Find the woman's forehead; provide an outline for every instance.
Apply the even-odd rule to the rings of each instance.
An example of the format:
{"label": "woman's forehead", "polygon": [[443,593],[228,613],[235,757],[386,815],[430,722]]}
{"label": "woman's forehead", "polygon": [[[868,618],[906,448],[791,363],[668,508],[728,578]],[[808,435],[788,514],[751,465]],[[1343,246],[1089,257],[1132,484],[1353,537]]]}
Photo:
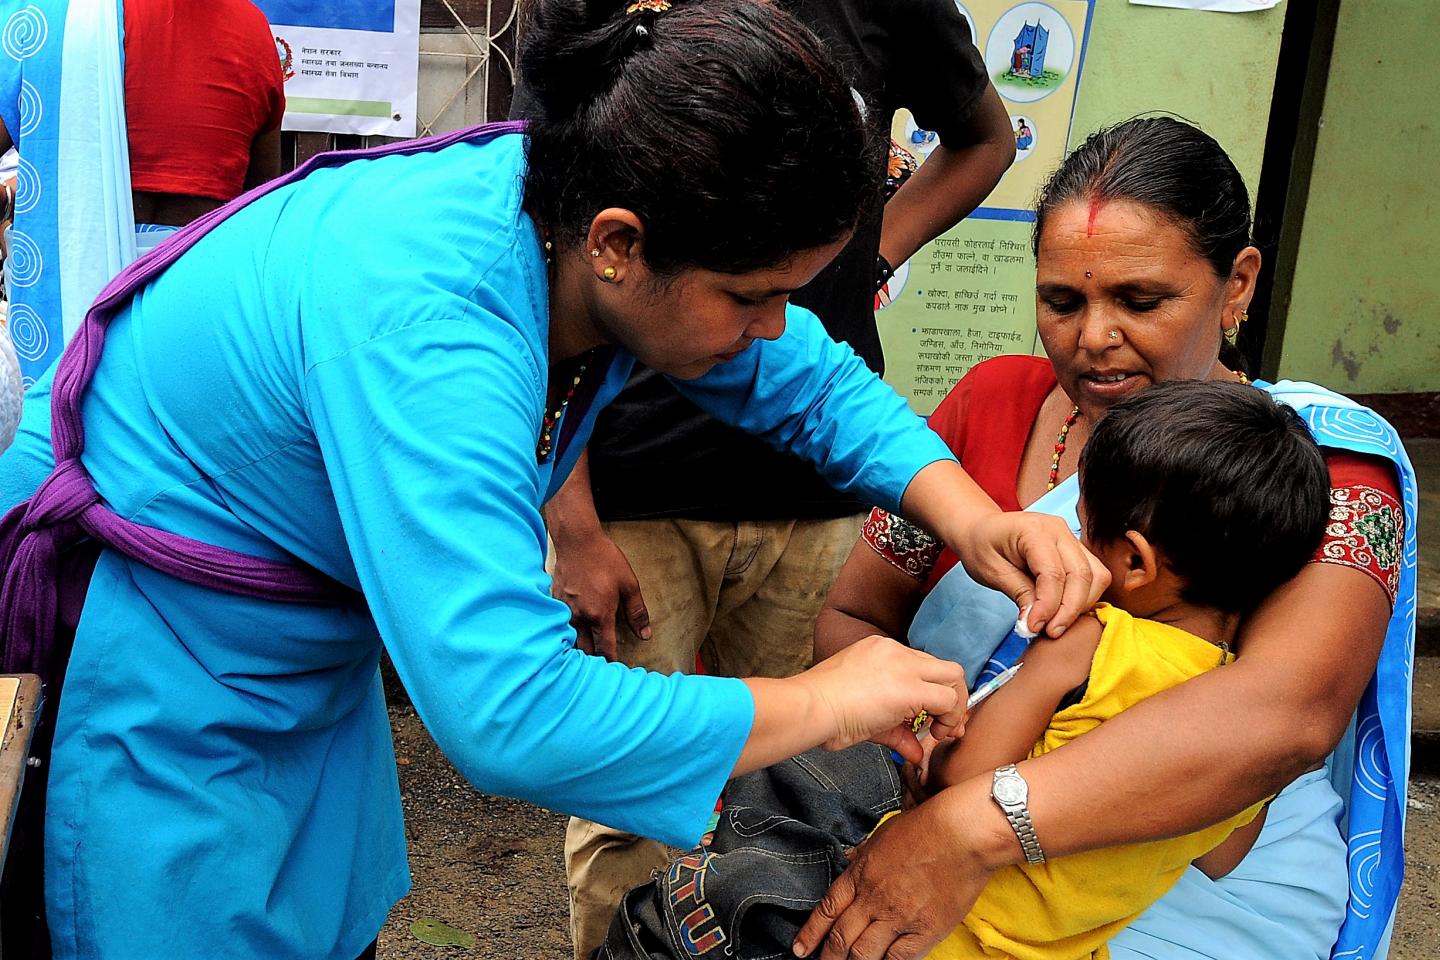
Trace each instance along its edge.
{"label": "woman's forehead", "polygon": [[1171,218],[1149,206],[1134,201],[1082,198],[1060,205],[1047,216],[1040,238],[1039,249],[1041,262],[1057,257],[1094,256],[1110,261],[1119,258],[1204,260],[1193,250],[1188,233]]}

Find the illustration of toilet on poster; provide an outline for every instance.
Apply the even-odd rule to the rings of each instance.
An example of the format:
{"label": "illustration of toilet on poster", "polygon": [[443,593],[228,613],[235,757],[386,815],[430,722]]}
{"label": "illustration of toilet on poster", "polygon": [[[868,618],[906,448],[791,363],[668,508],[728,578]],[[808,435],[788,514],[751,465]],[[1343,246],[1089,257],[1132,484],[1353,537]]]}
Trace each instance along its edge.
{"label": "illustration of toilet on poster", "polygon": [[[956,6],[968,22],[991,79],[1007,108],[1016,145],[1016,161],[981,206],[959,225],[923,247],[898,269],[876,298],[877,322],[886,359],[886,378],[921,414],[928,414],[960,378],[977,363],[1001,354],[1036,352],[1033,262],[1030,246],[1033,201],[1041,185],[1065,155],[1095,0],[1048,0],[1044,2],[957,0]],[[918,128],[907,110],[900,110],[894,118],[891,137],[923,163],[939,143],[934,133]]]}

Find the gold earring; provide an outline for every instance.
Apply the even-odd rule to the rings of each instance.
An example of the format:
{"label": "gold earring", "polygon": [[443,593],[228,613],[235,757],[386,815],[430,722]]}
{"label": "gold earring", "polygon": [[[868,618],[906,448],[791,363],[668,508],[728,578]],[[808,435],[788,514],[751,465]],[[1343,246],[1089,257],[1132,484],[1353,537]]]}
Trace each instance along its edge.
{"label": "gold earring", "polygon": [[618,276],[618,272],[614,266],[607,266],[603,269],[602,274],[605,282],[614,282]]}
{"label": "gold earring", "polygon": [[1248,311],[1243,310],[1234,317],[1234,325],[1223,331],[1226,340],[1233,344],[1237,342],[1241,327],[1244,322],[1248,320]]}

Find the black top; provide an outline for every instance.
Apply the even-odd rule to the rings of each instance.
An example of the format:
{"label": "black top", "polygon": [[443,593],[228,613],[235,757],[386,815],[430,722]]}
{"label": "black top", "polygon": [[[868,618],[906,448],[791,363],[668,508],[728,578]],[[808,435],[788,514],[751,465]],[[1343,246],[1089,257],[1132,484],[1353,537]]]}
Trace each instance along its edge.
{"label": "black top", "polygon": [[[661,375],[640,367],[622,392],[599,416],[589,446],[593,493],[601,520],[671,517],[724,520],[836,517],[856,513],[867,506],[832,489],[807,463],[744,432],[715,421],[684,397]],[[867,113],[877,128],[877,149],[887,149],[892,115],[901,106],[910,109],[918,125],[952,145],[965,144],[964,127],[989,82],[983,61],[953,0],[779,0],[781,5],[818,33],[867,104]],[[794,294],[791,301],[816,313],[834,340],[848,343],[874,371],[883,372],[883,358],[874,316],[874,281],[882,212],[876,208],[859,226],[853,239],[814,281]],[[524,115],[531,98],[518,90],[512,115]]]}

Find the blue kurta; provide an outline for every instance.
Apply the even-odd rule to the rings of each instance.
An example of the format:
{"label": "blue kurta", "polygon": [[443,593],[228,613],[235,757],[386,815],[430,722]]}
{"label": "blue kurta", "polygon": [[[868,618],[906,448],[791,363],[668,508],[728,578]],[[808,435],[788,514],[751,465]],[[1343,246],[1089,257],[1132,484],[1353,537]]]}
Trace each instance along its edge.
{"label": "blue kurta", "polygon": [[[299,558],[364,594],[351,608],[290,606],[243,599],[188,585],[105,550],[93,577],[65,684],[49,791],[47,902],[58,956],[354,958],[372,939],[409,884],[396,772],[377,664],[382,639],[434,738],[474,785],[683,845],[696,840],[750,729],[753,702],[738,679],[654,675],[577,652],[566,606],[550,597],[540,505],[561,483],[590,430],[584,422],[559,465],[535,463],[548,366],[547,272],[533,222],[520,210],[523,138],[514,135],[320,170],[241,209],[141,292],[115,321],[84,409],[85,463],[106,503],[123,517],[254,555]],[[788,331],[683,388],[714,414],[814,460],[832,481],[893,509],[914,474],[949,451],[809,313],[791,309]],[[0,463],[0,500],[7,506],[30,494],[49,465],[49,376],[32,392],[21,437]],[[618,351],[589,419],[624,384],[633,360]]]}

